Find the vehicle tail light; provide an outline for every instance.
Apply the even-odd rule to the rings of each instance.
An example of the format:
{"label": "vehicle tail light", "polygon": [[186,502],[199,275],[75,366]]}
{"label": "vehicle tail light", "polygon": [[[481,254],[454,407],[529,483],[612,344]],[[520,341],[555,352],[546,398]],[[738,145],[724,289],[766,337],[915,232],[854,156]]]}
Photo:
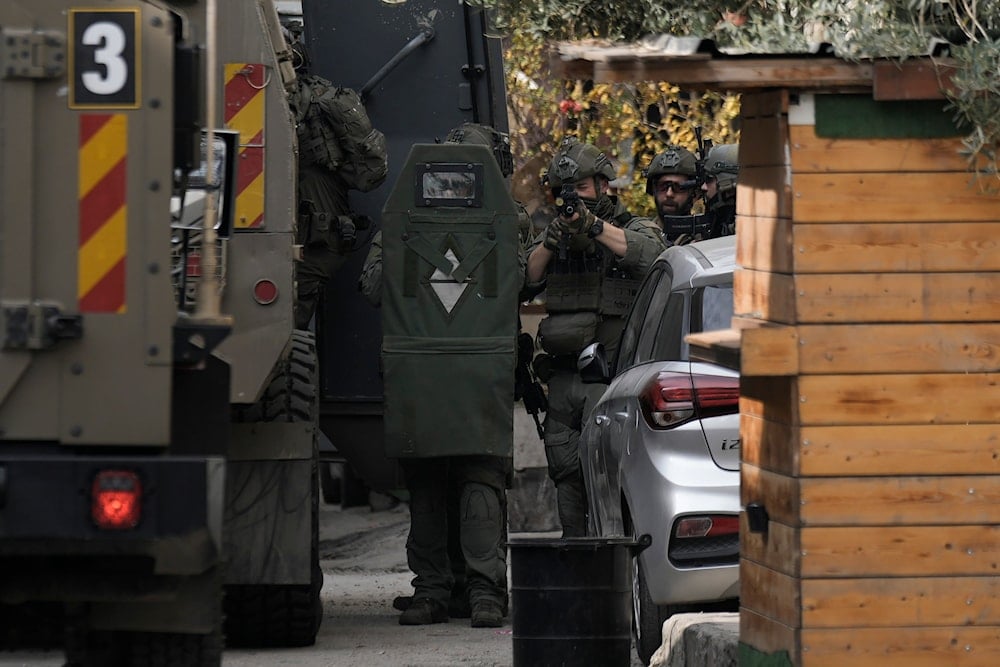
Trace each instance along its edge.
{"label": "vehicle tail light", "polygon": [[128,530],[137,526],[141,517],[142,487],[139,477],[135,472],[120,470],[104,470],[96,473],[92,486],[92,503],[91,508],[92,518],[99,529],[106,530]]}
{"label": "vehicle tail light", "polygon": [[674,536],[678,538],[690,538],[711,537],[736,534],[739,532],[739,518],[731,515],[711,515],[709,516],[697,516],[681,518],[675,525]]}
{"label": "vehicle tail light", "polygon": [[657,429],[671,428],[695,418],[700,418],[737,413],[739,409],[739,377],[733,377],[697,374],[693,375],[664,371],[649,381],[640,394],[640,402],[643,414],[650,427]]}

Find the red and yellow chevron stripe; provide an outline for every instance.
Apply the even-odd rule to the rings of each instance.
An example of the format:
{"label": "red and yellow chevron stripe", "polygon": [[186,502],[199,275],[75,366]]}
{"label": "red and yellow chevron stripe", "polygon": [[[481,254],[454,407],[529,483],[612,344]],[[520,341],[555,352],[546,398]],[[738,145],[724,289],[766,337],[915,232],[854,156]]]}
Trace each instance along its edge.
{"label": "red and yellow chevron stripe", "polygon": [[79,130],[78,173],[78,208],[79,226],[78,249],[78,308],[81,313],[124,313],[126,308],[127,206],[126,186],[127,146],[127,115],[119,114],[80,114]]}
{"label": "red and yellow chevron stripe", "polygon": [[226,127],[240,133],[234,227],[239,228],[258,228],[264,225],[264,155],[265,87],[267,83],[267,73],[264,65],[253,63],[227,63],[225,67],[224,120]]}

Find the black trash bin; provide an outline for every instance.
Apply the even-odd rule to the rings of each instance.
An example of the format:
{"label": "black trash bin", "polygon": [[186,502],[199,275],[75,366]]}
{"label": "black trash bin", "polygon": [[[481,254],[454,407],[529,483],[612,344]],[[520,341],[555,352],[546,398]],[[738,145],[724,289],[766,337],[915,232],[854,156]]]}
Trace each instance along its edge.
{"label": "black trash bin", "polygon": [[518,537],[510,539],[511,575],[511,613],[514,667],[532,667],[594,665],[605,667],[629,666],[631,658],[632,589],[631,557],[649,543],[628,538],[599,538],[587,537],[551,539]]}

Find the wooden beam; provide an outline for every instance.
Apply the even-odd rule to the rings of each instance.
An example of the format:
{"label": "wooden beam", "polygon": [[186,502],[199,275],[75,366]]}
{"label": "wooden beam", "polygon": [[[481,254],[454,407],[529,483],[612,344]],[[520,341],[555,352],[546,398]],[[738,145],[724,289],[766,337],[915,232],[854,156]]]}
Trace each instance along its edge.
{"label": "wooden beam", "polygon": [[731,329],[688,334],[685,339],[689,346],[689,355],[692,360],[702,361],[712,363],[735,370],[740,370],[740,331]]}
{"label": "wooden beam", "polygon": [[[870,90],[872,83],[872,65],[867,63],[850,63],[834,58],[797,58],[793,57],[759,58],[717,58],[710,60],[692,60],[684,56],[667,56],[637,53],[633,58],[602,62],[592,61],[592,78],[595,83],[622,83],[640,81],[663,81],[691,90],[755,91],[772,88],[839,90]],[[577,73],[581,71],[579,60],[575,61],[573,69],[563,69],[558,59],[553,69],[560,76],[571,71]]]}
{"label": "wooden beam", "polygon": [[873,98],[878,101],[913,100],[929,100],[946,99],[945,91],[954,92],[955,88],[952,80],[956,67],[950,59],[933,61],[923,59],[915,61],[879,61],[874,64],[873,73]]}

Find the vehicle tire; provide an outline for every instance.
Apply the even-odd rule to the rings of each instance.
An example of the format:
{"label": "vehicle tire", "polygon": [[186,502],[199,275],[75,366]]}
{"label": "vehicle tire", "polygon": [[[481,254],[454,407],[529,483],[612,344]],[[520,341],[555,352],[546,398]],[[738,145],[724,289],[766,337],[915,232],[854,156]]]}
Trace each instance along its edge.
{"label": "vehicle tire", "polygon": [[334,505],[341,503],[342,493],[342,487],[340,475],[334,475],[334,467],[339,464],[326,461],[319,461],[320,481],[323,503]]}
{"label": "vehicle tire", "polygon": [[[311,576],[309,584],[289,585],[230,585],[225,588],[224,608],[225,616],[224,631],[227,645],[233,647],[298,647],[313,645],[322,620],[321,592],[323,577],[319,562],[318,507],[320,492],[318,439],[314,437],[313,446],[311,484],[311,537],[310,552]],[[243,408],[234,418],[240,421],[310,421],[318,427],[319,408],[316,377],[317,369],[314,336],[313,332],[296,330],[293,334],[290,353],[277,371],[257,404]]]}
{"label": "vehicle tire", "polygon": [[633,629],[636,651],[643,663],[648,665],[652,656],[661,645],[662,641],[662,626],[670,615],[668,608],[654,604],[651,600],[640,560],[637,555],[633,560]]}
{"label": "vehicle tire", "polygon": [[[674,607],[657,605],[652,600],[646,582],[646,576],[638,554],[632,560],[633,614],[633,636],[637,654],[644,665],[648,665],[652,656],[662,644],[662,625],[674,612]],[[623,517],[626,533],[634,539],[638,537],[634,528],[628,508],[623,504]]]}

